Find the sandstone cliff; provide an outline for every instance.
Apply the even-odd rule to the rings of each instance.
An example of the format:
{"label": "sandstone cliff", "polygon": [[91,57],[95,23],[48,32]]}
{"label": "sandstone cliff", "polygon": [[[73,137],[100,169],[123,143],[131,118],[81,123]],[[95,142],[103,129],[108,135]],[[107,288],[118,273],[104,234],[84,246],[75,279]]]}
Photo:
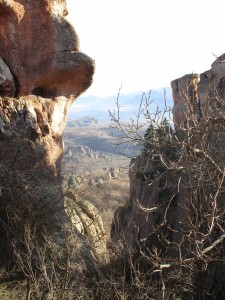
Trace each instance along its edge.
{"label": "sandstone cliff", "polygon": [[[10,243],[10,238],[23,232],[25,225],[30,224],[39,228],[44,228],[59,241],[63,236],[62,232],[70,222],[64,208],[64,197],[61,185],[61,161],[63,153],[63,145],[62,136],[65,124],[67,112],[73,101],[91,85],[95,66],[94,61],[84,53],[80,52],[79,40],[74,28],[65,18],[67,14],[66,4],[65,0],[17,0],[0,0],[0,201],[1,237],[3,242],[6,238]],[[83,218],[92,211],[85,208],[83,212]],[[1,253],[5,251],[6,244],[2,243]]]}
{"label": "sandstone cliff", "polygon": [[[67,13],[65,1],[48,1],[44,0],[36,1],[2,1],[0,3],[0,15],[1,19],[0,28],[0,36],[1,42],[0,55],[12,73],[16,84],[16,96],[26,96],[31,94],[50,98],[58,96],[75,97],[79,96],[84,90],[88,88],[91,82],[91,77],[93,73],[93,60],[86,55],[80,52],[79,39],[74,29],[64,17]],[[15,92],[12,90],[11,95]]]}

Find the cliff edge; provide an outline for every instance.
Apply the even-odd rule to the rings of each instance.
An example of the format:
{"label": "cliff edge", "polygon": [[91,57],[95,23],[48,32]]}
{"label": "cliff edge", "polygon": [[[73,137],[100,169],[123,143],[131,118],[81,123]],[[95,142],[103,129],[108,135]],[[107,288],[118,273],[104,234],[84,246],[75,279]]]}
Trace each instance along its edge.
{"label": "cliff edge", "polygon": [[[0,251],[2,255],[10,250],[8,246],[13,238],[22,239],[27,226],[36,227],[41,237],[43,230],[54,237],[59,243],[63,242],[63,235],[66,228],[70,226],[71,220],[66,213],[64,207],[64,196],[61,179],[61,161],[63,153],[63,143],[62,136],[68,110],[73,101],[91,85],[95,67],[94,61],[88,56],[80,51],[79,39],[74,28],[65,18],[67,14],[66,1],[62,0],[0,0],[0,199],[1,237],[2,241]],[[85,216],[93,213],[91,205],[86,205],[85,209],[79,208],[80,217],[86,220]],[[104,229],[95,227],[100,236],[104,241]],[[74,228],[74,233],[80,234],[78,228]],[[88,226],[85,220],[83,226]]]}

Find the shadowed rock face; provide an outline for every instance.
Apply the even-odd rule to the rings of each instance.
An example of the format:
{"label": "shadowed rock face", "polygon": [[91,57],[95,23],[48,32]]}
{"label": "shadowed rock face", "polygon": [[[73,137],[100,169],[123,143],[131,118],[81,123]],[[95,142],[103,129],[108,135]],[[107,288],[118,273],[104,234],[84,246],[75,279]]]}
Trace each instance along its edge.
{"label": "shadowed rock face", "polygon": [[14,96],[16,92],[16,89],[13,77],[9,69],[2,59],[0,57],[0,96]]}
{"label": "shadowed rock face", "polygon": [[[113,238],[118,239],[122,238],[134,249],[146,251],[155,247],[166,257],[178,257],[179,253],[174,245],[180,245],[180,254],[185,255],[192,251],[189,237],[193,219],[200,202],[202,211],[198,215],[211,214],[209,204],[211,195],[215,194],[214,185],[217,181],[215,174],[219,177],[223,176],[225,140],[224,129],[225,69],[224,54],[212,64],[212,69],[201,74],[188,74],[171,82],[174,103],[173,112],[174,125],[177,130],[177,137],[185,132],[187,116],[192,109],[192,115],[196,128],[195,134],[198,139],[193,135],[194,146],[197,150],[192,155],[187,151],[181,158],[185,172],[181,174],[178,169],[165,168],[167,162],[159,164],[160,168],[156,168],[154,161],[147,155],[143,153],[130,162],[130,197],[125,206],[119,208],[115,213],[111,233]],[[220,189],[220,194],[217,198],[217,210],[224,212],[224,189]],[[212,161],[221,167],[214,172],[214,167]],[[204,196],[201,190],[196,188],[201,183],[204,190]],[[214,240],[217,233],[216,229],[210,238]],[[209,126],[212,118],[215,122],[215,127]],[[197,132],[203,132],[202,136],[198,137]],[[206,150],[208,157],[201,154]],[[200,149],[201,156],[196,153]],[[203,173],[205,179],[200,180]],[[203,143],[208,144],[205,149]],[[178,147],[178,152],[182,150]],[[210,134],[206,135],[209,130]],[[209,155],[211,160],[209,163]]]}
{"label": "shadowed rock face", "polygon": [[[56,235],[60,234],[60,230],[68,224],[68,218],[64,210],[63,194],[61,184],[61,162],[63,151],[63,145],[62,136],[65,124],[67,112],[73,100],[88,88],[91,84],[94,71],[94,62],[90,57],[79,51],[79,41],[75,30],[65,18],[67,12],[65,0],[0,0],[0,212],[2,220],[11,227],[11,232],[17,235],[16,227],[20,228],[19,232],[22,232],[23,226],[28,222],[42,226],[46,226],[49,232]],[[15,221],[15,211],[19,212]]]}

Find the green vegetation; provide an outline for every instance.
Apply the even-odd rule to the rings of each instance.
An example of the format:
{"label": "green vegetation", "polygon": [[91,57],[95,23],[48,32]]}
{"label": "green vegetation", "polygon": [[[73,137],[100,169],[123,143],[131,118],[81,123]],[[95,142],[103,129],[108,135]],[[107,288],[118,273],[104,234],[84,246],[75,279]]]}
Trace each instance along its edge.
{"label": "green vegetation", "polygon": [[151,124],[146,131],[144,137],[146,141],[144,145],[144,150],[147,151],[151,149],[156,143],[161,144],[165,142],[170,140],[173,132],[168,120],[165,117],[160,123],[157,129],[156,127],[155,129],[154,125]]}

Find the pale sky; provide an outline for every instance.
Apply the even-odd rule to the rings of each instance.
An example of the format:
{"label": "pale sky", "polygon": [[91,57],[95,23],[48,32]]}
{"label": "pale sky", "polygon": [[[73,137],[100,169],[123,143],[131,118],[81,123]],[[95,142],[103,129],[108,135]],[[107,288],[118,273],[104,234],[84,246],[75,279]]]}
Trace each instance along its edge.
{"label": "pale sky", "polygon": [[116,94],[121,84],[123,93],[135,91],[144,91],[154,88],[170,86],[170,81],[191,72],[201,73],[208,70],[215,59],[213,53],[219,57],[225,50],[225,0],[96,0],[66,0],[69,13],[68,18],[75,28],[80,38],[81,51],[92,57],[96,62],[96,71],[93,85],[84,95],[104,96]]}

